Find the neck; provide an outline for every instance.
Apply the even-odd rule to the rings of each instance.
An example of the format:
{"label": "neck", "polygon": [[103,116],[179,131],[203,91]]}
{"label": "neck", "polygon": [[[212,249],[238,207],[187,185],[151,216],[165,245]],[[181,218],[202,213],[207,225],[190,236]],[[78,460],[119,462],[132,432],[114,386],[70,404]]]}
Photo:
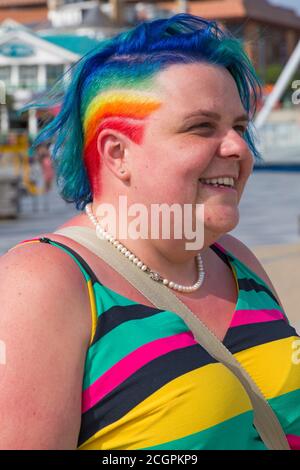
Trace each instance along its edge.
{"label": "neck", "polygon": [[[100,225],[110,233],[125,247],[137,257],[152,270],[158,272],[162,277],[182,285],[192,285],[197,281],[198,271],[196,261],[196,256],[200,251],[204,264],[204,268],[210,264],[210,260],[211,250],[208,250],[209,246],[219,237],[204,237],[205,243],[203,247],[199,250],[195,251],[185,249],[186,240],[170,239],[145,239],[140,237],[136,239],[128,236],[125,238],[118,235],[124,233],[118,223],[119,219],[116,219],[115,233],[102,223]],[[86,217],[86,221],[88,226],[95,229],[95,225]],[[97,213],[93,203],[92,210],[93,214]]]}

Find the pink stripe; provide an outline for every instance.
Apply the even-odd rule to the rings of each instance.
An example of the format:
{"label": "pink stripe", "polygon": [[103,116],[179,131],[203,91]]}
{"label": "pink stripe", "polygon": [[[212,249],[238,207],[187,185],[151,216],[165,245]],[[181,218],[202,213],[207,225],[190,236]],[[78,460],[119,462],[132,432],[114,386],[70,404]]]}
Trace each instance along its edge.
{"label": "pink stripe", "polygon": [[300,436],[289,434],[290,435],[286,435],[288,442],[291,448],[291,450],[300,450]]}
{"label": "pink stripe", "polygon": [[89,409],[140,368],[149,362],[162,355],[166,354],[171,351],[197,344],[193,336],[192,332],[186,332],[153,341],[142,346],[126,356],[107,371],[83,392],[82,403],[82,413],[86,412]]}
{"label": "pink stripe", "polygon": [[259,310],[237,310],[234,315],[230,327],[234,327],[242,325],[271,321],[274,320],[281,320],[286,318],[281,311],[274,309],[261,309]]}
{"label": "pink stripe", "polygon": [[220,245],[218,244],[220,243],[214,243],[215,247],[216,245],[218,249],[219,247],[220,251],[221,251],[225,254],[227,254],[226,250]]}

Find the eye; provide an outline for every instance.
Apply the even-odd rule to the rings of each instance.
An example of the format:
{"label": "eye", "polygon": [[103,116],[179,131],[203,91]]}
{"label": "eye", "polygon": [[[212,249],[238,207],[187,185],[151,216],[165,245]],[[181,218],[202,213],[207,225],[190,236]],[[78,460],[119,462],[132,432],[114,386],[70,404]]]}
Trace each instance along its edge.
{"label": "eye", "polygon": [[208,122],[204,122],[202,123],[196,124],[190,127],[189,130],[198,130],[196,129],[205,130],[214,130],[215,128],[215,127],[212,123]]}
{"label": "eye", "polygon": [[205,128],[214,128],[213,124],[208,122],[203,122],[205,123],[202,123],[196,126],[196,127]]}
{"label": "eye", "polygon": [[243,126],[241,125],[239,126],[235,126],[234,129],[242,136],[244,135],[247,129],[247,126]]}

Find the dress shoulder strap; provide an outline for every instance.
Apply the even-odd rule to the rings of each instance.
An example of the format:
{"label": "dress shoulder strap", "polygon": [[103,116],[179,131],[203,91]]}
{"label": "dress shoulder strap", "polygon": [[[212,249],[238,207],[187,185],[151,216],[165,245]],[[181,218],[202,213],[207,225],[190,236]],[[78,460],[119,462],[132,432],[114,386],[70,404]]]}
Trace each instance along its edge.
{"label": "dress shoulder strap", "polygon": [[92,344],[96,329],[97,323],[97,312],[95,295],[93,286],[96,282],[100,284],[102,283],[99,280],[96,275],[85,260],[74,250],[68,246],[64,244],[50,239],[46,237],[40,237],[36,238],[28,239],[22,241],[13,247],[8,251],[15,249],[20,246],[22,246],[31,243],[47,243],[58,248],[59,248],[69,255],[75,262],[78,266],[82,273],[85,279],[87,285],[91,311],[92,323],[92,328],[90,340],[90,345]]}
{"label": "dress shoulder strap", "polygon": [[230,262],[229,260],[233,261],[233,260],[232,256],[228,253],[226,251],[222,246],[217,243],[213,243],[210,247],[220,258],[222,261],[230,267]]}

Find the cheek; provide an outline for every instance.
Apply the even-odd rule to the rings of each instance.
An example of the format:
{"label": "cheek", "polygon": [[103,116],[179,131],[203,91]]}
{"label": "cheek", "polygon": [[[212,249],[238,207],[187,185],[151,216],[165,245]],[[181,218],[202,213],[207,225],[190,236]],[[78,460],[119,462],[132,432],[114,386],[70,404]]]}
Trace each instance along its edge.
{"label": "cheek", "polygon": [[209,205],[205,205],[204,210],[204,225],[208,228],[209,226],[212,230],[214,226],[216,230],[220,230],[225,233],[231,230],[236,227],[239,222],[239,211],[236,206],[230,205],[215,205],[211,206]]}
{"label": "cheek", "polygon": [[241,182],[244,186],[246,183],[253,170],[254,162],[254,157],[253,157],[251,152],[248,150],[245,154],[245,158],[241,161],[240,170],[240,174]]}
{"label": "cheek", "polygon": [[[133,157],[134,179],[135,186],[142,192],[151,191],[153,196],[164,195],[164,200],[168,195],[170,200],[174,199],[190,202],[191,198],[194,198],[199,189],[198,184],[198,180],[212,161],[216,151],[216,146],[212,143],[203,143],[199,144],[199,137],[190,136],[183,141],[178,139],[166,140],[159,139],[153,140],[146,139],[139,148]],[[161,141],[161,145],[157,144]]]}

